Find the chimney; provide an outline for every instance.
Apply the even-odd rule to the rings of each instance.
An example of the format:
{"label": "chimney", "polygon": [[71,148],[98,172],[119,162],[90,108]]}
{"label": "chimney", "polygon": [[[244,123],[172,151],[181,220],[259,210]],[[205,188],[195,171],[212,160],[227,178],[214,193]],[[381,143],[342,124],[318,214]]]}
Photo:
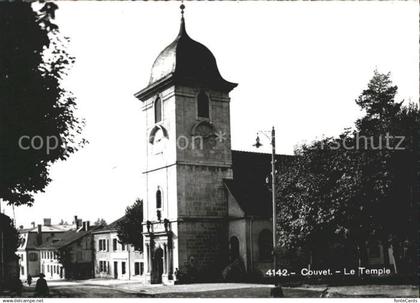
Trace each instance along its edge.
{"label": "chimney", "polygon": [[78,227],[79,220],[78,222],[78,217],[76,216],[74,216],[74,223],[76,227],[77,230],[79,226]]}
{"label": "chimney", "polygon": [[40,224],[38,224],[37,237],[37,244],[40,245],[42,244],[42,225]]}
{"label": "chimney", "polygon": [[51,226],[51,218],[44,218],[44,226]]}
{"label": "chimney", "polygon": [[80,231],[86,231],[86,223],[84,220],[82,223],[82,230]]}
{"label": "chimney", "polygon": [[82,230],[85,231],[89,231],[90,225],[90,221],[85,221],[83,222],[83,226]]}
{"label": "chimney", "polygon": [[31,222],[32,228],[35,228],[36,227],[35,222]]}

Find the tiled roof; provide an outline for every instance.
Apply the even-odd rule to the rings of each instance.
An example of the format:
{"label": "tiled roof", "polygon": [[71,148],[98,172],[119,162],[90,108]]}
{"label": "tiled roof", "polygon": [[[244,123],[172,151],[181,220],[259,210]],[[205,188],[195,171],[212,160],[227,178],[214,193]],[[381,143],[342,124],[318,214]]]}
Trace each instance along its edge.
{"label": "tiled roof", "polygon": [[117,223],[123,219],[124,219],[125,216],[123,216],[118,219],[107,225],[100,227],[94,231],[94,233],[98,233],[115,232],[117,229]]}
{"label": "tiled roof", "polygon": [[39,249],[57,249],[66,246],[83,237],[91,233],[101,227],[97,226],[90,226],[88,231],[84,231],[80,229],[78,230],[72,230],[62,233],[56,235],[37,247]]}
{"label": "tiled roof", "polygon": [[38,246],[38,249],[56,249],[61,248],[81,238],[90,233],[91,232],[82,231],[76,232],[78,231],[73,230],[58,235],[51,238],[49,240],[42,244]]}
{"label": "tiled roof", "polygon": [[[62,225],[56,224],[58,225],[47,225],[49,226],[43,225],[41,227],[41,231],[44,232],[63,232],[68,231],[75,228],[75,225]],[[20,233],[31,232],[38,232],[38,228],[36,225],[35,227],[20,229],[19,231]]]}
{"label": "tiled roof", "polygon": [[[225,179],[225,185],[238,202],[240,206],[247,216],[270,217],[272,210],[271,186],[266,182],[271,173],[271,154],[237,151],[232,150],[232,158],[233,180]],[[294,156],[288,155],[276,155],[276,167],[280,166],[284,163],[291,161]]]}

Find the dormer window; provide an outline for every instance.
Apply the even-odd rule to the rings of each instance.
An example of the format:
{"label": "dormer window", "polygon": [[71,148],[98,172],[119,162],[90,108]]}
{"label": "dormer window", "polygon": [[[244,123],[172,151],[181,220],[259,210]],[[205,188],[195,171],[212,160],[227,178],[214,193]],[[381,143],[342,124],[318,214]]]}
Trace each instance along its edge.
{"label": "dormer window", "polygon": [[197,100],[197,109],[198,117],[201,118],[209,118],[209,99],[206,93],[202,90],[198,95]]}
{"label": "dormer window", "polygon": [[159,97],[155,100],[154,105],[154,113],[155,123],[157,123],[161,121],[162,119],[162,103],[160,98]]}

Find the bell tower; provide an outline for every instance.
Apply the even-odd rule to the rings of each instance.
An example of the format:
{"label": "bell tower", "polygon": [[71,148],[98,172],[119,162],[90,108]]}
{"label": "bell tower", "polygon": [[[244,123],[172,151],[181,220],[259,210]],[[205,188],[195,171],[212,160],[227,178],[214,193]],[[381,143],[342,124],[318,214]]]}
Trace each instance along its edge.
{"label": "bell tower", "polygon": [[149,84],[135,95],[142,103],[144,130],[147,139],[144,143],[146,154],[144,173],[145,178],[144,217],[143,227],[146,283],[172,283],[176,271],[191,279],[199,279],[200,273],[206,273],[207,278],[219,274],[228,261],[227,250],[228,237],[227,224],[228,204],[222,180],[232,178],[232,163],[230,133],[230,103],[229,92],[238,85],[224,80],[218,69],[215,58],[208,48],[190,38],[186,31],[184,16],[185,5],[181,5],[181,22],[179,32],[175,40],[160,53],[153,64]]}

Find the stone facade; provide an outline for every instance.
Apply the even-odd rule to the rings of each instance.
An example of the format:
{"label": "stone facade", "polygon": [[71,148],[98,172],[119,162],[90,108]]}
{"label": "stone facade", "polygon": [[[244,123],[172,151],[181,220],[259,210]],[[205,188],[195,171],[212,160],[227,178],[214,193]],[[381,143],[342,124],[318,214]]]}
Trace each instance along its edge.
{"label": "stone facade", "polygon": [[[231,177],[229,99],[228,95],[212,90],[206,91],[210,101],[210,117],[203,119],[197,116],[197,97],[201,88],[178,86],[172,86],[145,101],[143,107],[146,135],[149,140],[146,152],[147,157],[145,175],[147,193],[144,212],[145,226],[148,221],[155,225],[153,233],[145,232],[145,240],[146,264],[146,281],[151,282],[160,282],[160,278],[154,278],[153,268],[159,268],[161,276],[169,281],[174,279],[174,270],[187,271],[187,267],[197,267],[196,271],[221,268],[227,259],[227,203],[222,179]],[[213,133],[220,132],[225,135],[223,142],[210,138],[195,136],[194,131],[204,123],[213,128]],[[162,101],[162,121],[154,122],[154,103],[157,97]],[[164,268],[159,264],[153,266],[156,252],[165,256],[173,255],[172,260],[161,261]],[[159,230],[158,210],[162,219],[169,220],[170,232],[166,232],[164,227]],[[157,210],[156,197],[158,190],[161,194],[162,204]],[[148,230],[146,225],[142,230]],[[159,142],[153,141],[159,138]]]}

